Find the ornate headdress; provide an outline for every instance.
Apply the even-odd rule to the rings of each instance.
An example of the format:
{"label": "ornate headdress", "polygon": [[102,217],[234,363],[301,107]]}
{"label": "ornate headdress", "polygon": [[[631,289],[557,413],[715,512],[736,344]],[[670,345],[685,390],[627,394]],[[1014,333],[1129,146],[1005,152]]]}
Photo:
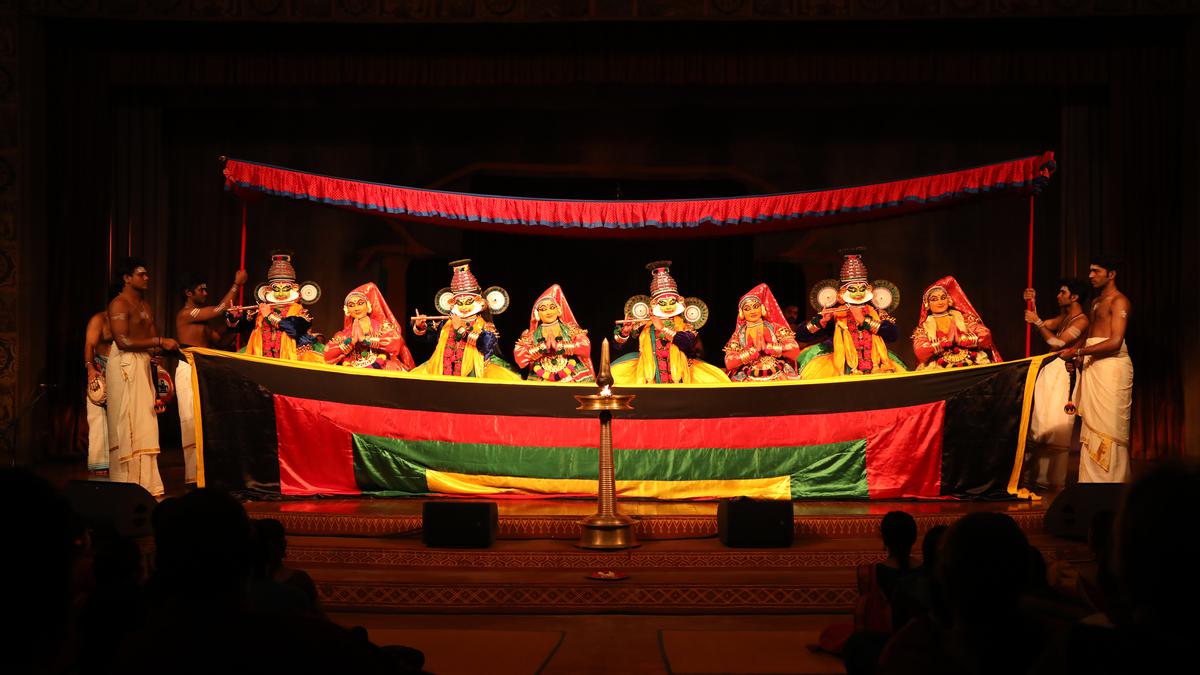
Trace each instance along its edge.
{"label": "ornate headdress", "polygon": [[742,296],[738,303],[739,315],[736,323],[738,327],[745,322],[740,311],[748,300],[754,299],[761,304],[763,309],[763,317],[766,321],[786,327],[788,325],[782,311],[769,287],[765,283],[761,283]]}
{"label": "ornate headdress", "polygon": [[646,269],[651,272],[652,278],[650,289],[650,295],[652,299],[668,293],[676,295],[679,295],[678,287],[675,281],[670,274],[670,270],[671,260],[653,262],[646,265]]}
{"label": "ornate headdress", "polygon": [[840,285],[844,285],[857,282],[869,283],[869,278],[866,266],[862,259],[862,255],[866,250],[862,248],[855,248],[853,249],[846,249],[842,251],[844,257],[840,273]]}
{"label": "ornate headdress", "polygon": [[273,253],[271,257],[271,263],[268,270],[267,277],[268,282],[279,281],[283,280],[295,282],[297,278],[295,270],[291,262],[291,255],[284,253]]}
{"label": "ornate headdress", "polygon": [[482,288],[477,280],[469,268],[470,259],[462,259],[450,263],[453,273],[450,289],[455,295],[469,294],[480,295]]}
{"label": "ornate headdress", "polygon": [[[486,308],[494,315],[502,314],[511,303],[507,291],[495,285],[481,292],[481,286],[470,269],[470,259],[451,261],[452,277],[450,286],[442,289],[435,295],[435,306],[440,313],[448,315],[453,312],[463,316],[472,316]],[[464,295],[474,296],[479,299],[475,304],[475,308],[468,314],[460,313],[454,301],[455,298]]]}
{"label": "ornate headdress", "polygon": [[298,283],[296,271],[292,263],[292,255],[286,252],[276,251],[271,253],[271,261],[267,274],[267,282],[256,287],[254,295],[259,302],[269,302],[268,294],[274,282],[289,282],[296,285],[292,297],[305,305],[311,305],[317,302],[321,295],[321,289],[316,283],[309,281]]}

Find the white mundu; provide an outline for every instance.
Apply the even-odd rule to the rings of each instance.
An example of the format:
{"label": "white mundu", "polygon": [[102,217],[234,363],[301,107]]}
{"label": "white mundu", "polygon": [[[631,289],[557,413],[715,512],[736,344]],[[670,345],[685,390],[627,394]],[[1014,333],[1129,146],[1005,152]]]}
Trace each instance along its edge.
{"label": "white mundu", "polygon": [[1065,412],[1065,406],[1068,401],[1076,401],[1079,389],[1078,377],[1073,391],[1069,391],[1070,377],[1063,359],[1053,359],[1043,367],[1036,381],[1030,422],[1029,439],[1033,445],[1037,470],[1036,483],[1060,486],[1066,484],[1067,454],[1069,450],[1076,417]]}
{"label": "white mundu", "polygon": [[[1131,476],[1129,452],[1133,366],[1123,341],[1120,350],[1113,355],[1097,359],[1090,356],[1085,356],[1080,380],[1078,408],[1082,421],[1079,482],[1128,482]],[[1107,340],[1101,336],[1086,340],[1088,346]]]}
{"label": "white mundu", "polygon": [[154,496],[164,495],[164,487],[158,468],[159,441],[157,416],[154,409],[157,397],[150,373],[150,356],[145,352],[124,352],[113,342],[106,370],[107,406],[110,450],[109,473],[110,481],[138,483]]}
{"label": "white mundu", "polygon": [[174,379],[175,387],[175,395],[180,423],[185,469],[185,482],[194,484],[197,480],[196,442],[195,431],[195,417],[193,405],[192,376],[192,369],[190,363],[185,360],[180,360],[177,366]]}

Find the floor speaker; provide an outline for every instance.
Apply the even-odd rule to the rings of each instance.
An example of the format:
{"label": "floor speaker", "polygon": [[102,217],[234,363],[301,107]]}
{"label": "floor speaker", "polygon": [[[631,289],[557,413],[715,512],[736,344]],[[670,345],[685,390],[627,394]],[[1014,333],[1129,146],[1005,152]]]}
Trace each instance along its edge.
{"label": "floor speaker", "polygon": [[498,510],[495,502],[480,502],[432,501],[423,503],[422,516],[422,540],[427,547],[481,548],[490,547],[496,540],[498,528]]}
{"label": "floor speaker", "polygon": [[139,537],[152,535],[151,515],[157,504],[155,498],[141,486],[135,483],[73,480],[67,484],[66,495],[73,509],[88,522],[91,527],[110,529],[123,537]]}
{"label": "floor speaker", "polygon": [[1088,532],[1093,516],[1097,513],[1105,511],[1116,513],[1125,485],[1120,483],[1082,483],[1069,486],[1060,493],[1050,505],[1044,517],[1044,529],[1053,536],[1086,541]]}
{"label": "floor speaker", "polygon": [[787,500],[762,500],[737,499],[721,502],[718,506],[718,531],[721,543],[729,547],[788,547],[792,545],[794,537],[794,527],[792,502]]}

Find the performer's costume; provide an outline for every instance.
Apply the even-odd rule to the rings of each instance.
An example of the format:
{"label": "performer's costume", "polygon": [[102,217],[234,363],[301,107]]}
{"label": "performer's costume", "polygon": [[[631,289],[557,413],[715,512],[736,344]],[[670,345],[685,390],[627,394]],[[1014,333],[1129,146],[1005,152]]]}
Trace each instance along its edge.
{"label": "performer's costume", "polygon": [[[1065,407],[1068,401],[1078,401],[1079,375],[1071,389],[1071,375],[1067,370],[1065,361],[1059,358],[1046,361],[1037,377],[1031,414],[1028,439],[1032,446],[1036,469],[1036,474],[1030,477],[1036,484],[1063,487],[1066,482],[1068,456],[1077,415],[1066,411]],[[1073,342],[1080,332],[1072,326],[1074,319],[1083,315],[1081,313],[1067,318],[1060,323],[1055,335],[1058,341],[1050,344],[1055,350]]]}
{"label": "performer's costume", "polygon": [[158,496],[164,494],[164,486],[159,471],[157,459],[160,452],[157,415],[155,409],[157,399],[156,388],[151,376],[151,357],[147,352],[122,351],[115,342],[111,347],[106,371],[107,411],[110,445],[109,472],[110,481],[138,483],[152,495]]}
{"label": "performer's costume", "polygon": [[273,254],[267,282],[256,289],[255,295],[259,302],[271,305],[271,310],[266,316],[260,315],[256,317],[254,330],[249,337],[245,351],[249,355],[323,363],[324,359],[314,336],[309,333],[313,319],[302,304],[314,304],[320,297],[320,288],[312,282],[298,283],[295,271],[291,263],[291,256],[286,254]]}
{"label": "performer's costume", "polygon": [[531,312],[529,329],[524,331],[514,346],[514,359],[520,368],[528,368],[527,380],[553,382],[594,382],[595,375],[590,356],[590,341],[585,330],[580,328],[560,286],[556,284],[546,290],[535,303]]}
{"label": "performer's costume", "polygon": [[[1123,341],[1118,352],[1104,358],[1084,357],[1079,386],[1078,412],[1082,419],[1079,482],[1128,482],[1131,477],[1129,453],[1133,366]],[[1103,342],[1106,338],[1095,337],[1086,339],[1087,346]]]}
{"label": "performer's costume", "polygon": [[175,373],[175,393],[180,424],[181,434],[185,467],[185,483],[195,483],[197,479],[197,469],[194,402],[192,376],[192,365],[187,359],[179,360]]}
{"label": "performer's costume", "polygon": [[[703,302],[695,298],[684,298],[679,294],[676,283],[669,273],[670,260],[647,264],[652,276],[650,296],[634,296],[626,302],[625,317],[639,321],[628,335],[622,335],[619,327],[614,330],[614,339],[619,346],[625,344],[633,335],[637,335],[638,350],[614,361],[610,368],[616,385],[668,383],[698,383],[729,382],[728,376],[720,369],[698,359],[698,330],[707,321],[708,311]],[[664,325],[661,331],[655,330],[651,316],[661,319]]]}
{"label": "performer's costume", "polygon": [[[913,347],[918,363],[916,370],[943,369],[1002,362],[1001,358],[992,341],[991,332],[985,325],[954,277],[946,276],[936,282],[924,291],[918,325],[912,335]],[[949,297],[949,308],[941,314],[934,314],[930,308],[930,296],[936,291],[943,291]]]}
{"label": "performer's costume", "polygon": [[820,313],[804,325],[810,339],[819,339],[823,341],[803,350],[797,360],[801,379],[820,379],[854,375],[864,375],[908,370],[902,360],[887,349],[886,343],[895,341],[897,337],[895,321],[891,314],[899,304],[899,292],[893,284],[883,280],[869,281],[866,267],[861,258],[861,249],[845,252],[839,280],[824,280],[815,285],[810,294],[810,302]]}
{"label": "performer's costume", "polygon": [[[93,382],[88,382],[89,390],[86,399],[86,408],[88,428],[88,453],[87,466],[90,471],[108,470],[110,449],[108,430],[107,412],[105,407],[106,397],[106,389],[98,385],[93,389]],[[99,382],[106,386],[105,378],[107,355],[95,354],[93,362],[100,374]]]}
{"label": "performer's costume", "polygon": [[[351,367],[406,371],[414,369],[415,365],[395,318],[375,284],[367,283],[353,290],[345,297],[344,310],[346,314],[343,329],[335,334],[325,347],[324,359],[327,364]],[[360,320],[352,317],[350,306],[352,302],[365,304],[370,327],[365,332],[362,328]]]}
{"label": "performer's costume", "polygon": [[760,284],[740,299],[738,317],[734,332],[724,349],[726,371],[733,382],[748,381],[791,380],[799,378],[795,360],[800,351],[798,343],[770,289],[766,284]]}
{"label": "performer's costume", "polygon": [[[509,305],[508,293],[499,287],[491,287],[481,294],[481,287],[469,268],[470,259],[451,262],[453,273],[451,286],[440,291],[435,297],[435,304],[439,312],[458,317],[464,321],[462,326],[454,328],[450,320],[445,320],[438,334],[436,346],[430,359],[417,367],[417,372],[438,375],[470,377],[516,381],[522,377],[499,356],[498,332],[493,324],[484,318],[484,310],[490,310],[491,314],[501,314]],[[414,334],[425,339],[431,339],[433,334],[424,329],[419,330],[414,326]]]}

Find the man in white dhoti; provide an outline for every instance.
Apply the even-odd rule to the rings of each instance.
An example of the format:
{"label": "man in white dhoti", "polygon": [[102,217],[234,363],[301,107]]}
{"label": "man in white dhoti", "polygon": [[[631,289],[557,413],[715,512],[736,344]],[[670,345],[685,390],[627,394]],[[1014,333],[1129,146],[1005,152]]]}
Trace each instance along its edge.
{"label": "man in white dhoti", "polygon": [[[1063,359],[1054,359],[1043,366],[1036,383],[1030,425],[1029,435],[1036,473],[1031,479],[1038,486],[1058,488],[1065,486],[1069,451],[1076,418],[1074,411],[1067,412],[1066,405],[1077,401],[1078,381],[1072,389],[1070,374]],[[1087,289],[1080,280],[1064,279],[1059,282],[1056,298],[1059,310],[1057,316],[1042,320],[1035,309],[1025,311],[1025,321],[1034,325],[1042,338],[1053,351],[1080,346],[1089,324],[1080,302]],[[1036,291],[1031,288],[1025,290],[1024,299],[1028,302],[1036,303]]]}
{"label": "man in white dhoti", "polygon": [[[182,347],[211,347],[221,342],[221,336],[209,323],[222,315],[232,307],[235,297],[248,278],[245,270],[239,270],[226,294],[216,306],[208,306],[208,287],[205,279],[198,275],[191,275],[185,281],[182,288],[186,302],[176,315],[176,337]],[[197,464],[191,364],[186,360],[180,360],[177,366],[174,380],[181,431],[185,470],[185,483],[197,483]]]}
{"label": "man in white dhoti", "polygon": [[110,350],[106,371],[107,405],[110,451],[109,463],[110,481],[138,483],[154,496],[163,496],[164,488],[158,468],[159,445],[157,415],[162,409],[154,384],[151,359],[152,353],[179,348],[174,339],[157,337],[153,314],[143,295],[150,282],[145,263],[135,258],[129,258],[123,269],[124,290],[109,304],[108,317],[114,340]]}
{"label": "man in white dhoti", "polygon": [[[105,368],[112,341],[112,336],[108,323],[107,310],[93,314],[87,325],[85,337],[85,365],[88,374],[87,379],[88,393],[85,399],[88,429],[87,469],[98,476],[106,474],[109,466],[109,449],[107,413],[105,407]],[[116,293],[111,293],[108,300],[112,300]]]}
{"label": "man in white dhoti", "polygon": [[1066,349],[1059,353],[1064,360],[1071,360],[1080,371],[1078,411],[1082,419],[1079,482],[1128,482],[1131,477],[1129,452],[1133,367],[1126,348],[1124,337],[1131,306],[1128,298],[1119,291],[1115,281],[1118,265],[1114,258],[1098,255],[1089,266],[1089,281],[1098,294],[1092,305],[1089,330],[1083,347]]}

